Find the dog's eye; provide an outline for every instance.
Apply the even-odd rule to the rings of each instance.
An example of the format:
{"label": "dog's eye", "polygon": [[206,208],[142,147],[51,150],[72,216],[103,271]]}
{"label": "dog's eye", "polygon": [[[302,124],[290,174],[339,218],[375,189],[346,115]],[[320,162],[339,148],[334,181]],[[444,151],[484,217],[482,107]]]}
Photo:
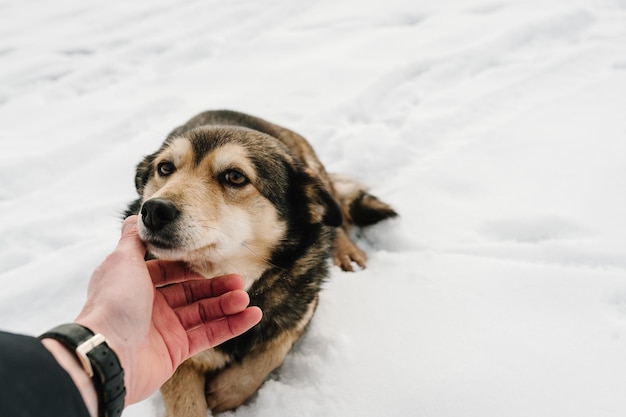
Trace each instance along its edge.
{"label": "dog's eye", "polygon": [[168,161],[160,162],[157,166],[157,171],[160,176],[165,177],[166,177],[172,174],[176,169],[173,163]]}
{"label": "dog's eye", "polygon": [[247,177],[239,171],[234,169],[232,169],[223,173],[223,179],[226,184],[229,185],[238,187],[246,185],[249,181]]}

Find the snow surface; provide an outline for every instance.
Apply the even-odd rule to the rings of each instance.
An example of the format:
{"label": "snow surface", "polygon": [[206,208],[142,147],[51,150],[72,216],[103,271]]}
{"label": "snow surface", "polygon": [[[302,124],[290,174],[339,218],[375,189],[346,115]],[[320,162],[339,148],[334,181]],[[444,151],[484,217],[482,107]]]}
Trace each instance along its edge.
{"label": "snow surface", "polygon": [[[330,171],[352,174],[371,185],[373,193],[396,207],[402,217],[358,233],[358,240],[371,257],[367,269],[351,275],[334,268],[311,328],[279,369],[248,404],[226,416],[569,416],[626,416],[626,0],[314,0],[236,0],[232,1],[114,0],[99,4],[77,0],[0,0],[0,327],[33,335],[74,318],[83,302],[90,272],[116,244],[124,205],[134,198],[133,169],[142,156],[156,149],[170,129],[204,109],[228,108],[249,112],[294,129],[309,138]],[[126,410],[126,417],[163,415],[158,395]]]}

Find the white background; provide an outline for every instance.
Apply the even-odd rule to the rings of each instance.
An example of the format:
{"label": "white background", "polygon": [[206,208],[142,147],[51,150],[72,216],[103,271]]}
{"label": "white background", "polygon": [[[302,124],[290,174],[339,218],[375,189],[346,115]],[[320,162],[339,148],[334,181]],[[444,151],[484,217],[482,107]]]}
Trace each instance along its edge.
{"label": "white background", "polygon": [[[371,185],[372,192],[395,207],[402,217],[358,233],[357,240],[370,256],[367,270],[352,274],[334,268],[312,326],[279,370],[246,405],[227,416],[377,416],[492,417],[539,416],[626,416],[626,1],[622,0],[384,0],[277,0],[193,1],[151,0],[92,2],[79,0],[0,0],[0,327],[33,335],[74,318],[82,304],[90,272],[118,242],[120,214],[134,197],[134,164],[157,148],[170,130],[202,110],[227,108],[248,112],[293,129],[309,139],[329,171],[350,174]],[[162,415],[159,395],[126,410],[126,416]]]}

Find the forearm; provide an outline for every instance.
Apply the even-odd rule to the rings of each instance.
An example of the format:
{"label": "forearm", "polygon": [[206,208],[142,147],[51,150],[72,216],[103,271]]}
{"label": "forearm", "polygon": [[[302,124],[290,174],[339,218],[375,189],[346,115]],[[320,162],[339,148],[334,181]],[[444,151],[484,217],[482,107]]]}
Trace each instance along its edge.
{"label": "forearm", "polygon": [[89,412],[92,417],[97,417],[98,413],[98,403],[96,391],[92,380],[88,376],[83,368],[74,354],[69,351],[66,347],[56,340],[47,338],[42,340],[42,343],[46,348],[55,358],[61,367],[70,375],[81,395]]}

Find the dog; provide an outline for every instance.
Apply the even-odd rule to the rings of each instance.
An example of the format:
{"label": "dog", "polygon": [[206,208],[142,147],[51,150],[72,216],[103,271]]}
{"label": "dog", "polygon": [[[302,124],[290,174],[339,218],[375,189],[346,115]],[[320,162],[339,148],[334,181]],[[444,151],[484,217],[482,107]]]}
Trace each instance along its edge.
{"label": "dog", "polygon": [[245,334],[196,355],[183,363],[160,390],[169,417],[203,417],[210,410],[215,413],[233,409],[244,403],[262,384],[270,372],[280,366],[294,343],[303,333],[315,312],[321,287],[329,272],[330,254],[343,270],[353,271],[353,263],[365,268],[367,255],[348,238],[350,225],[367,226],[398,215],[391,207],[369,193],[362,184],[345,176],[329,175],[308,142],[297,133],[254,116],[227,110],[202,112],[172,131],[158,150],[144,158],[137,166],[135,183],[139,198],[129,205],[125,215],[139,214],[138,233],[146,245],[148,258],[181,261],[207,278],[236,272],[244,278],[252,305],[260,306],[264,314],[260,323]]}

